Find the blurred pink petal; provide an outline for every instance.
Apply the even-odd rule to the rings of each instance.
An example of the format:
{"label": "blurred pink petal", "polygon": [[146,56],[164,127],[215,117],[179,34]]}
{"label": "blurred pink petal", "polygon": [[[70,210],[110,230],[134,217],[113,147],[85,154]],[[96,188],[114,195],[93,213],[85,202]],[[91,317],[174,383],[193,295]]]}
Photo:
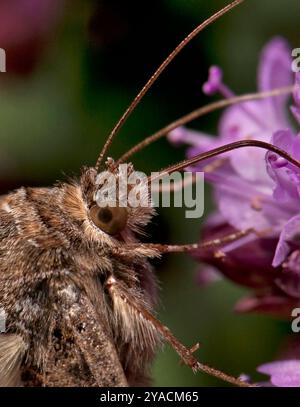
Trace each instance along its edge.
{"label": "blurred pink petal", "polygon": [[202,266],[198,271],[196,277],[196,282],[200,287],[204,287],[218,281],[222,278],[221,275],[217,269],[211,266]]}
{"label": "blurred pink petal", "polygon": [[[266,45],[261,55],[258,76],[259,90],[262,91],[288,86],[292,84],[293,80],[293,74],[291,70],[292,57],[291,54],[291,49],[286,40],[280,37],[276,37]],[[277,98],[270,98],[264,101],[268,115],[277,126],[277,128],[285,128],[288,124],[285,107],[289,97],[289,95],[285,95]]]}
{"label": "blurred pink petal", "polygon": [[284,360],[282,361],[278,361],[265,364],[257,368],[258,372],[271,376],[271,383],[278,387],[300,387],[300,360]]}
{"label": "blurred pink petal", "polygon": [[7,73],[30,73],[35,65],[48,38],[62,13],[64,6],[64,0],[2,0],[0,4],[0,41],[1,47],[5,49],[7,56]]}
{"label": "blurred pink petal", "polygon": [[286,318],[290,318],[291,310],[299,305],[299,300],[295,300],[283,294],[270,294],[266,293],[265,295],[257,296],[253,295],[253,296],[246,297],[239,300],[235,306],[235,311],[241,313],[260,313],[269,315],[274,316]]}

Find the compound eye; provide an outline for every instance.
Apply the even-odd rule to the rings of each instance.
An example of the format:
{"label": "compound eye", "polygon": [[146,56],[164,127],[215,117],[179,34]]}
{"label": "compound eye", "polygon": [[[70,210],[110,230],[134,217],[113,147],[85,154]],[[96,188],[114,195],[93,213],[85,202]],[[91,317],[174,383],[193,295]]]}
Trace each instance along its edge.
{"label": "compound eye", "polygon": [[127,223],[128,215],[126,208],[122,207],[113,207],[108,205],[104,207],[100,207],[95,204],[90,210],[90,215],[91,219],[96,226],[106,233],[110,235],[115,235],[121,232],[125,228]]}

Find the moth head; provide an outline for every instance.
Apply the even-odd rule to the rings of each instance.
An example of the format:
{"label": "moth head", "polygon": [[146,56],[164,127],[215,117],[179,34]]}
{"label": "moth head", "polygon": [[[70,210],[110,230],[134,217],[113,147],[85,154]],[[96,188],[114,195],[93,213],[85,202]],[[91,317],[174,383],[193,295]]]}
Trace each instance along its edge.
{"label": "moth head", "polygon": [[149,222],[154,214],[154,211],[149,192],[147,182],[144,182],[141,173],[136,173],[132,164],[123,164],[115,168],[113,159],[109,159],[106,163],[106,166],[101,173],[92,168],[86,168],[83,170],[80,182],[84,200],[87,206],[89,219],[97,229],[112,237],[127,237],[134,233],[143,233],[145,227]]}

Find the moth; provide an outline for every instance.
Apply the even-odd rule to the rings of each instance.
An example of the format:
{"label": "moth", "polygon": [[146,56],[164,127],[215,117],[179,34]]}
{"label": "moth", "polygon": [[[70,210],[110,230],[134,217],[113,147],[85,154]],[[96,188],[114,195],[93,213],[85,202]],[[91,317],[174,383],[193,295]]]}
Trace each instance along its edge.
{"label": "moth", "polygon": [[[226,237],[223,242],[205,242],[201,244],[177,246],[140,243],[138,235],[152,219],[155,210],[151,207],[99,206],[95,199],[99,186],[97,182],[99,174],[111,173],[122,183],[119,171],[119,163],[171,130],[169,126],[136,146],[118,160],[107,159],[106,155],[112,141],[130,114],[161,73],[186,44],[208,25],[244,1],[235,0],[203,23],[187,36],[162,64],[137,96],[111,132],[94,167],[82,169],[80,179],[60,183],[48,188],[21,188],[0,198],[0,303],[6,313],[6,332],[0,334],[0,386],[136,386],[149,384],[150,367],[160,344],[167,341],[179,355],[181,360],[195,371],[200,370],[233,384],[243,386],[248,384],[199,362],[194,355],[199,345],[187,348],[154,315],[157,296],[157,284],[155,274],[149,260],[164,253],[190,251],[200,247],[206,248],[239,238],[238,234]],[[182,162],[161,171],[162,175],[235,148],[253,145],[270,149],[299,166],[298,162],[282,151],[265,143],[246,140],[213,151]],[[248,96],[248,99],[269,96],[265,95]],[[239,97],[225,103],[239,103]],[[207,110],[222,107],[219,102]],[[207,112],[205,108],[197,112],[198,116]],[[187,122],[186,117],[172,126]],[[147,196],[148,190],[146,185],[142,192]],[[131,163],[127,171],[135,171]]]}

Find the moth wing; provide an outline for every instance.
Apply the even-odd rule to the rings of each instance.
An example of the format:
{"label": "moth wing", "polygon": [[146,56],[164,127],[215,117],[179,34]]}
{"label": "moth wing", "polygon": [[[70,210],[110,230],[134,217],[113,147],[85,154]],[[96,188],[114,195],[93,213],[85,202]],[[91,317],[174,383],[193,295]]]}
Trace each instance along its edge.
{"label": "moth wing", "polygon": [[[20,383],[20,367],[25,351],[25,344],[21,336],[14,334],[10,334],[0,333],[0,387],[14,387]],[[0,217],[0,237],[1,239],[6,236],[11,227],[13,229],[13,223],[8,215],[9,209],[7,202],[7,195],[0,195],[0,207],[3,211]]]}
{"label": "moth wing", "polygon": [[20,368],[22,360],[25,350],[25,344],[20,336],[16,334],[0,334],[0,387],[13,387],[18,385],[20,381]]}
{"label": "moth wing", "polygon": [[[56,315],[56,322],[53,332],[59,331],[63,333],[63,338],[59,344],[53,342],[53,334],[49,346],[50,351],[47,358],[44,385],[49,386],[64,386],[123,387],[127,387],[128,383],[126,377],[117,349],[110,326],[108,316],[105,312],[106,305],[103,290],[100,284],[89,283],[85,284],[84,290],[80,290],[76,300],[72,299],[72,304],[61,314]],[[70,288],[63,290],[64,294],[72,298],[74,294]],[[57,354],[56,349],[64,349],[66,346],[66,342],[69,342],[69,349],[65,352]],[[65,299],[65,303],[69,302]]]}
{"label": "moth wing", "polygon": [[[81,351],[98,386],[105,387],[124,387],[128,386],[127,380],[114,342],[111,334],[107,328],[107,324],[103,317],[99,318],[96,314],[93,306],[86,298],[82,298],[80,302],[80,310],[77,315],[72,315],[70,321],[72,328],[75,342]],[[84,320],[84,329],[78,329],[78,321]]]}

